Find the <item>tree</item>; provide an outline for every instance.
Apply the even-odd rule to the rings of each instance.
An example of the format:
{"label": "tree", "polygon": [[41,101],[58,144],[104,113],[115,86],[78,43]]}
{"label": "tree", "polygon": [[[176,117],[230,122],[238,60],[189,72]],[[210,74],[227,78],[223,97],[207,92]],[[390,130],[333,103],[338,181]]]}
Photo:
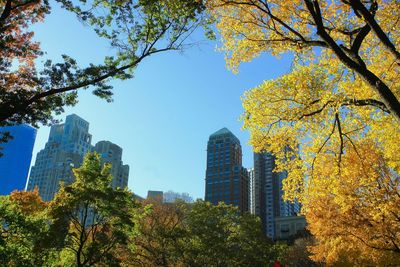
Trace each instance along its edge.
{"label": "tree", "polygon": [[[209,0],[208,4],[211,12],[216,18],[224,43],[223,49],[226,53],[229,67],[235,70],[240,62],[248,61],[265,51],[271,52],[276,55],[289,51],[294,52],[299,55],[306,55],[305,60],[310,61],[311,54],[319,60],[325,59],[333,66],[341,64],[363,81],[365,87],[374,90],[377,102],[365,102],[363,98],[355,100],[351,105],[363,105],[382,106],[400,120],[400,105],[397,86],[393,79],[397,80],[396,71],[400,63],[400,53],[397,48],[399,33],[397,17],[399,16],[399,1],[364,1],[358,0],[338,1],[293,0],[284,2],[277,0],[268,1],[260,0],[232,1],[228,0]],[[384,75],[389,70],[389,75]],[[385,62],[379,61],[385,58]]]}
{"label": "tree", "polygon": [[142,203],[146,208],[150,203],[150,209],[147,215],[143,216],[139,223],[139,233],[131,250],[125,253],[124,262],[128,266],[240,266],[269,266],[270,262],[284,255],[285,249],[280,246],[274,246],[262,233],[260,220],[249,214],[240,214],[237,208],[221,203],[215,206],[210,203],[199,200],[192,204],[185,203],[181,201],[165,204],[155,201],[147,201]]}
{"label": "tree", "polygon": [[[37,190],[30,192],[12,192],[10,196],[4,196],[0,197],[0,262],[6,266],[42,266],[51,259],[54,242],[51,242],[49,238],[50,234],[49,230],[48,217],[45,210],[46,205],[41,199]],[[53,241],[58,238],[52,237]]]}
{"label": "tree", "polygon": [[0,261],[7,266],[89,266],[97,265],[119,266],[121,257],[118,252],[127,250],[129,243],[133,241],[137,234],[137,222],[140,217],[137,204],[134,200],[133,194],[125,189],[113,189],[111,185],[110,164],[102,165],[100,156],[96,154],[89,154],[85,157],[82,167],[73,170],[76,180],[70,185],[61,187],[54,200],[43,203],[36,188],[33,192],[13,192],[10,196],[0,197]]}
{"label": "tree", "polygon": [[309,247],[315,244],[314,238],[310,236],[306,237],[296,238],[291,245],[286,247],[281,263],[285,266],[296,267],[300,267],[305,266],[310,267],[314,267],[325,266],[322,264],[316,263],[309,257],[312,255],[309,250]]}
{"label": "tree", "polygon": [[161,52],[173,50],[180,50],[190,44],[186,41],[189,35],[200,25],[204,22],[202,14],[204,7],[199,1],[176,0],[148,1],[143,0],[101,1],[80,1],[56,0],[66,9],[75,13],[82,22],[92,27],[99,37],[107,40],[114,51],[104,58],[104,63],[99,65],[91,64],[87,67],[81,68],[77,61],[68,56],[63,55],[64,62],[57,63],[47,60],[42,67],[37,67],[35,60],[42,59],[43,52],[38,43],[32,40],[33,33],[30,29],[31,25],[44,19],[51,10],[48,0],[0,0],[0,126],[24,123],[30,123],[35,125],[39,122],[46,124],[50,121],[54,113],[58,114],[62,112],[65,105],[74,105],[77,101],[77,91],[91,87],[96,95],[111,102],[112,86],[107,83],[112,79],[127,79],[133,77],[133,71],[141,61],[150,56]]}
{"label": "tree", "polygon": [[100,156],[94,153],[87,154],[81,167],[73,170],[76,180],[70,185],[62,187],[50,204],[50,213],[53,220],[52,230],[60,235],[65,234],[64,243],[64,249],[61,254],[61,259],[65,262],[75,262],[74,266],[90,266],[98,264],[113,265],[117,265],[119,261],[119,256],[115,254],[118,247],[127,245],[129,240],[135,236],[136,230],[135,223],[137,218],[136,205],[133,199],[133,194],[125,189],[113,189],[111,185],[112,178],[109,164],[102,165]]}
{"label": "tree", "polygon": [[[366,156],[361,160],[355,151],[349,151],[348,155],[343,159],[343,164],[346,169],[339,178],[330,173],[333,164],[332,157],[327,156],[323,157],[324,164],[319,165],[315,171],[319,177],[325,177],[313,182],[321,184],[310,187],[309,191],[307,219],[310,223],[309,228],[318,241],[311,249],[314,255],[313,259],[331,264],[337,262],[347,262],[349,266],[378,266],[396,266],[400,264],[400,196],[399,192],[400,184],[400,177],[387,166],[382,153],[375,149],[373,144],[364,144],[359,146],[359,152]],[[330,181],[326,184],[323,179]]]}
{"label": "tree", "polygon": [[129,256],[125,258],[124,263],[128,266],[181,266],[182,260],[182,255],[185,245],[184,241],[187,237],[187,232],[184,226],[184,220],[188,212],[188,207],[183,203],[179,202],[164,204],[153,199],[154,200],[145,200],[142,204],[144,208],[143,216],[139,221],[138,225],[139,235],[135,238],[133,248],[128,252]]}
{"label": "tree", "polygon": [[[399,58],[398,45],[400,40],[399,1],[321,1],[317,0],[265,1],[248,0],[244,1],[210,0],[207,5],[217,22],[223,41],[222,51],[226,54],[228,67],[236,71],[240,63],[249,61],[266,51],[276,55],[290,52],[294,57],[293,66],[289,73],[264,83],[244,94],[243,103],[245,111],[243,116],[244,128],[250,130],[251,136],[250,142],[256,151],[270,151],[277,157],[276,171],[287,170],[288,176],[284,182],[285,198],[289,200],[297,199],[301,201],[311,232],[318,239],[314,251],[316,259],[331,263],[339,257],[330,255],[347,247],[355,249],[349,254],[362,256],[365,261],[372,262],[387,257],[388,253],[395,258],[400,257],[396,251],[397,241],[386,232],[397,228],[398,222],[392,217],[399,212],[393,207],[400,189],[392,185],[397,183],[400,171],[400,150],[399,103],[400,93]],[[391,206],[383,224],[371,223],[370,230],[359,236],[365,229],[365,222],[381,218],[374,205]],[[349,196],[354,202],[354,210],[345,217],[343,211],[350,206],[342,199]],[[353,226],[350,231],[361,238],[344,238],[343,228],[348,230],[349,222]],[[361,247],[360,242],[367,242],[369,254],[357,254],[357,246]],[[377,194],[374,190],[381,192],[382,188],[389,189],[391,198],[382,193]],[[363,220],[354,215],[364,211]],[[381,246],[386,240],[392,246]],[[331,227],[334,233],[322,230]],[[341,190],[344,183],[349,191]]]}
{"label": "tree", "polygon": [[273,245],[263,234],[260,220],[255,216],[248,214],[240,214],[238,208],[221,202],[216,206],[208,202],[198,200],[192,205],[186,221],[188,234],[188,238],[185,242],[184,262],[184,266],[268,266],[271,261],[278,257],[274,252]]}

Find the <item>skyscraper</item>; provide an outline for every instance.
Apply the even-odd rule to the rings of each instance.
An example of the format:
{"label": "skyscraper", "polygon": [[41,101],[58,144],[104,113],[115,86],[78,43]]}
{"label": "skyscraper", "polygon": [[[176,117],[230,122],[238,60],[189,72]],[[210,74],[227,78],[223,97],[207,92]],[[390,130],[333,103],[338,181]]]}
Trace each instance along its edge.
{"label": "skyscraper", "polygon": [[32,167],[27,189],[32,191],[37,185],[40,194],[44,201],[50,201],[59,189],[60,180],[68,184],[72,183],[74,179],[72,168],[76,168],[81,166],[84,157],[88,152],[95,151],[101,155],[103,163],[112,163],[111,173],[113,177],[112,185],[114,188],[119,187],[123,188],[127,186],[129,175],[129,166],[122,163],[122,148],[108,141],[99,141],[94,148],[91,144],[92,137],[89,131],[89,123],[75,114],[67,116],[64,124],[58,124],[51,127],[49,138],[44,148],[37,155],[35,165]]}
{"label": "skyscraper", "polygon": [[239,207],[242,212],[248,211],[249,207],[248,200],[248,196],[249,192],[248,187],[248,173],[246,169],[242,167],[242,152],[239,139],[231,132],[227,128],[223,128],[209,136],[207,148],[207,162],[206,179],[205,200],[215,204],[221,201],[225,202],[227,204],[232,204]]}
{"label": "skyscraper", "polygon": [[58,124],[51,127],[48,141],[45,146],[37,155],[35,163],[31,170],[27,190],[32,190],[37,186],[40,194],[44,201],[51,201],[59,188],[60,180],[68,184],[73,182],[72,167],[79,167],[82,163],[84,155],[92,149],[91,142],[92,137],[89,133],[89,123],[73,113],[72,115],[67,116],[64,124]]}
{"label": "skyscraper", "polygon": [[13,138],[6,143],[0,144],[3,149],[2,151],[3,155],[0,159],[0,195],[7,195],[14,190],[21,190],[25,189],[32,156],[32,152],[36,136],[36,129],[28,125],[19,125],[17,126],[0,127],[0,132],[9,132]]}
{"label": "skyscraper", "polygon": [[118,187],[123,188],[128,187],[129,169],[129,165],[123,165],[122,158],[122,148],[115,144],[111,142],[107,141],[101,141],[97,143],[94,148],[94,151],[100,154],[103,162],[112,163],[111,173],[113,177],[112,185],[114,189]]}
{"label": "skyscraper", "polygon": [[67,116],[64,124],[58,124],[51,127],[48,141],[45,146],[37,155],[35,163],[31,170],[27,190],[33,190],[37,185],[40,194],[44,201],[48,201],[52,200],[55,194],[59,189],[60,182],[63,181],[67,184],[73,183],[74,177],[71,168],[77,168],[81,166],[84,157],[88,152],[95,151],[101,155],[103,163],[112,163],[111,173],[113,177],[112,184],[114,188],[119,187],[123,188],[127,186],[129,175],[129,166],[122,163],[122,148],[108,141],[99,141],[94,148],[91,144],[92,137],[89,131],[89,123],[75,114]]}
{"label": "skyscraper", "polygon": [[253,191],[255,202],[255,214],[261,218],[263,229],[266,235],[271,238],[275,238],[276,235],[275,230],[275,218],[279,217],[296,216],[300,211],[300,205],[297,203],[292,203],[283,200],[283,181],[287,176],[287,172],[281,172],[277,173],[273,171],[276,165],[274,156],[267,152],[262,153],[254,153],[254,184],[256,185]]}

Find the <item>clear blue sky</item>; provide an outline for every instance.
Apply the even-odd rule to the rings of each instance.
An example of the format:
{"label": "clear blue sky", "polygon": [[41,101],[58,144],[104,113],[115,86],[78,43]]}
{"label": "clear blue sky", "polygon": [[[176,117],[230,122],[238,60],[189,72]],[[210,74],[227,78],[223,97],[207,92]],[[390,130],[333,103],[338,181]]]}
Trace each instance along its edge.
{"label": "clear blue sky", "polygon": [[[93,136],[93,144],[101,140],[108,140],[117,144],[123,148],[123,162],[130,165],[129,189],[142,196],[146,196],[148,190],[187,192],[195,198],[203,198],[206,163],[206,146],[209,135],[223,127],[229,128],[241,141],[243,152],[243,165],[250,168],[253,164],[252,148],[248,144],[249,133],[241,129],[243,123],[238,119],[243,111],[240,98],[245,91],[260,84],[263,80],[278,77],[290,69],[290,57],[284,57],[279,60],[267,55],[241,66],[239,74],[235,75],[226,69],[223,55],[215,50],[217,42],[205,41],[200,45],[182,53],[170,52],[155,55],[147,59],[138,67],[132,80],[118,82],[114,82],[114,103],[108,103],[92,95],[90,90],[79,93],[79,103],[74,107],[65,109],[65,113],[56,119],[64,119],[67,114],[75,113],[90,122],[90,132]],[[99,62],[111,51],[106,43],[97,37],[90,28],[83,25],[72,15],[55,6],[52,13],[46,18],[44,23],[35,26],[35,39],[41,42],[42,49],[48,53],[44,56],[59,62],[63,53],[76,58],[82,67],[91,62]],[[41,126],[38,132],[33,154],[32,165],[38,151],[43,148],[48,137],[49,127]]]}

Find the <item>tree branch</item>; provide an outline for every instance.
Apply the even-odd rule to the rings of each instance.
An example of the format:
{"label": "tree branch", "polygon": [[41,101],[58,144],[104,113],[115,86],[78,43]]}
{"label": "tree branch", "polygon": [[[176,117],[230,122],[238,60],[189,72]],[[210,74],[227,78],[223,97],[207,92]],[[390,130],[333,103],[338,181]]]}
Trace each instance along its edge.
{"label": "tree branch", "polygon": [[338,170],[340,176],[340,168],[342,156],[343,152],[344,154],[343,148],[344,150],[344,146],[343,135],[341,125],[338,113],[335,113],[335,119],[337,122],[338,130],[340,141],[340,147],[339,154],[338,159],[339,157],[338,164]]}
{"label": "tree branch", "polygon": [[322,16],[320,8],[317,0],[304,0],[307,7],[315,22],[317,26],[317,33],[328,45],[334,52],[342,63],[359,74],[363,80],[365,80],[381,97],[383,102],[392,115],[400,122],[400,102],[394,94],[386,84],[378,77],[372,72],[366,68],[365,64],[361,65],[356,62],[349,57],[343,50],[332,38],[326,31],[323,24]]}
{"label": "tree branch", "polygon": [[[360,13],[366,22],[371,28],[379,39],[395,58],[398,64],[400,65],[400,53],[396,48],[389,38],[376,21],[373,15],[365,6],[360,0],[349,0],[350,5],[356,10]],[[377,5],[376,1],[371,5],[376,5],[377,7]]]}
{"label": "tree branch", "polygon": [[1,26],[4,22],[6,18],[7,19],[9,16],[11,12],[12,7],[11,6],[12,0],[7,0],[6,4],[5,5],[4,9],[0,17],[0,24]]}

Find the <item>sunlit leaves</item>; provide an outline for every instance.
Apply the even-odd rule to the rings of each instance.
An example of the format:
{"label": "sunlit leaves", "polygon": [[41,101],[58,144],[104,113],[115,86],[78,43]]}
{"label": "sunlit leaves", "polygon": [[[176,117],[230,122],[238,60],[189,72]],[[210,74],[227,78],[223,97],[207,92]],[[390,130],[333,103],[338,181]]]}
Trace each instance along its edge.
{"label": "sunlit leaves", "polygon": [[[398,233],[398,221],[394,220],[393,214],[400,214],[396,207],[400,186],[392,186],[393,180],[397,183],[400,166],[400,130],[397,111],[400,97],[399,55],[398,51],[400,39],[399,3],[395,1],[365,1],[361,4],[374,19],[368,21],[361,14],[356,1],[309,1],[305,0],[281,1],[239,1],[211,0],[207,3],[210,12],[217,21],[217,26],[222,38],[222,50],[225,54],[228,68],[238,72],[240,62],[247,62],[265,52],[276,56],[286,53],[294,54],[294,63],[289,73],[264,83],[244,94],[243,101],[245,112],[242,117],[244,128],[250,130],[251,137],[250,142],[257,151],[267,150],[277,155],[276,171],[288,170],[288,177],[284,180],[285,197],[290,200],[300,199],[311,230],[320,242],[314,247],[315,259],[333,264],[348,253],[348,258],[342,258],[343,262],[359,256],[358,265],[374,262],[390,257],[398,258],[398,236],[390,236],[387,231]],[[370,231],[364,231],[366,219],[371,221]],[[391,193],[383,194],[379,188],[386,188]],[[370,30],[373,20],[377,22],[378,26]],[[368,253],[359,255],[360,247]],[[392,94],[390,100],[382,91]],[[349,237],[349,232],[359,237]],[[380,28],[385,34],[377,34]],[[388,248],[386,242],[391,243],[392,247]],[[361,218],[356,213],[364,214]]]}

